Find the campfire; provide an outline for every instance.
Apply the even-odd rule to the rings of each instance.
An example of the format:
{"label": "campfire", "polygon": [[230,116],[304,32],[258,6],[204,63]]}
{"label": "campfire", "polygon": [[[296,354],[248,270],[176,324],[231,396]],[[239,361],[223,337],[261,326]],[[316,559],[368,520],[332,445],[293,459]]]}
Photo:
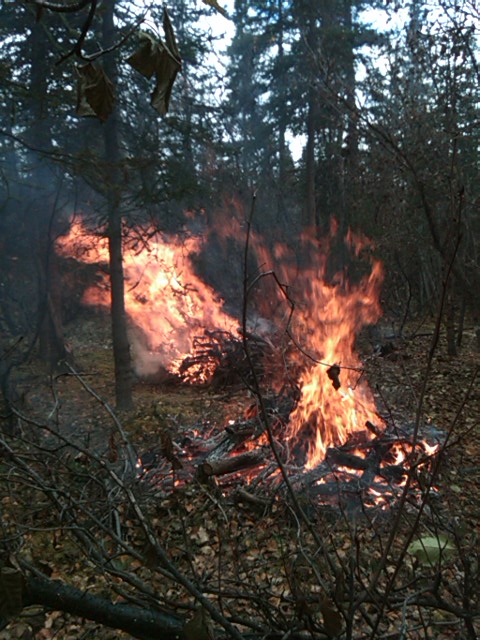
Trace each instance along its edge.
{"label": "campfire", "polygon": [[[417,443],[411,427],[387,424],[380,416],[354,343],[363,327],[376,323],[381,316],[379,297],[383,277],[382,264],[374,258],[370,241],[349,231],[341,249],[349,256],[341,269],[333,268],[330,247],[339,240],[337,227],[333,223],[328,237],[320,241],[305,235],[295,250],[282,243],[269,248],[263,240],[252,233],[250,240],[259,267],[251,279],[257,286],[256,298],[243,302],[256,308],[246,325],[225,310],[222,298],[198,274],[193,260],[209,242],[206,236],[171,237],[146,228],[141,235],[124,239],[125,300],[136,373],[142,379],[165,380],[167,376],[178,382],[227,386],[240,380],[251,388],[252,375],[262,388],[264,406],[282,459],[295,486],[320,501],[337,504],[346,498],[354,503],[387,505],[404,484],[410,464],[428,464],[437,443]],[[274,462],[257,400],[246,414],[218,431],[186,434],[180,443],[162,442],[157,449],[139,458],[138,477],[165,489],[169,484],[187,481],[193,474],[203,479],[221,478],[222,484],[267,480],[279,483],[278,463]],[[56,241],[59,255],[102,267],[109,262],[107,239],[89,232],[80,221],[73,222],[69,233]],[[107,277],[100,268],[97,281],[84,292],[83,303],[106,308],[111,304]]]}

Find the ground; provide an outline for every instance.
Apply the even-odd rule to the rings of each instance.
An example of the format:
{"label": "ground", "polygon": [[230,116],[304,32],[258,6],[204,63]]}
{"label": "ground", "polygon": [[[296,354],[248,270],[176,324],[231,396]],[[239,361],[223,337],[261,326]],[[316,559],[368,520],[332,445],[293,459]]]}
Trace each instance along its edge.
{"label": "ground", "polygon": [[[280,484],[264,486],[246,473],[218,483],[203,484],[192,478],[174,487],[166,482],[144,482],[141,498],[163,547],[177,566],[200,586],[202,591],[241,627],[254,621],[259,631],[266,628],[310,630],[317,637],[335,637],[345,631],[338,610],[348,601],[351,578],[357,599],[384,558],[375,593],[384,594],[394,573],[395,581],[385,606],[366,595],[351,638],[471,638],[458,610],[466,606],[478,612],[478,597],[471,573],[478,570],[480,506],[480,456],[478,414],[480,404],[479,355],[475,350],[473,331],[466,331],[459,356],[448,356],[442,335],[422,392],[434,328],[433,323],[407,327],[404,339],[386,339],[390,347],[382,350],[364,338],[359,343],[368,379],[377,397],[380,412],[391,420],[414,421],[419,404],[426,419],[446,440],[432,493],[417,523],[418,505],[407,505],[397,522],[398,506],[392,501],[391,509],[371,510],[353,519],[333,508],[291,499]],[[21,524],[23,500],[16,500],[11,487],[4,493],[2,503],[10,529],[22,534],[22,544],[15,545],[15,554],[50,576],[119,600],[135,592],[139,601],[147,596],[121,580],[122,573],[153,589],[161,604],[191,618],[195,602],[176,582],[163,578],[159,560],[127,506],[119,506],[122,528],[134,553],[119,554],[116,566],[117,578],[103,571],[69,539],[52,514],[39,507],[34,527],[30,513]],[[172,439],[174,456],[195,433],[209,437],[222,432],[228,421],[241,419],[253,401],[249,392],[202,388],[148,384],[135,382],[135,411],[118,416],[138,454],[165,448],[165,434]],[[31,362],[22,373],[22,412],[39,422],[54,418],[66,438],[73,438],[114,462],[121,442],[105,406],[82,386],[70,370],[52,380]],[[75,369],[102,400],[113,404],[114,392],[108,321],[101,316],[91,316],[70,327],[70,341],[75,360]],[[59,612],[46,613],[30,606],[0,634],[0,640],[11,638],[120,638],[129,636]],[[438,543],[426,560],[408,545],[410,535],[413,541],[439,540],[455,549],[438,560]],[[399,533],[384,557],[393,522]],[[245,489],[259,501],[245,499],[237,489]],[[381,617],[377,635],[372,632],[377,614]],[[446,605],[442,608],[431,601],[438,595]],[[160,462],[171,476],[170,461]],[[307,516],[308,524],[302,521],[298,508]],[[436,591],[426,585],[436,579]]]}

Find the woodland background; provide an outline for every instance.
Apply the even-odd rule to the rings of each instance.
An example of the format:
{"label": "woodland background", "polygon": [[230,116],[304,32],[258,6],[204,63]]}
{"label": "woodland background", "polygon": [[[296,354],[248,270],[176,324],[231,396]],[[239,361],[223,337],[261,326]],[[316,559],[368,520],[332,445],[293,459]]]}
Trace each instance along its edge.
{"label": "woodland background", "polygon": [[[166,7],[111,0],[53,4],[34,1],[2,3],[0,31],[0,324],[2,542],[1,547],[0,615],[14,637],[97,637],[113,626],[135,637],[246,638],[475,638],[478,631],[478,500],[467,500],[464,486],[452,477],[468,468],[462,481],[473,487],[478,476],[475,405],[480,331],[479,32],[480,16],[476,1],[236,0],[228,13],[214,2],[179,0]],[[422,422],[426,413],[435,414],[446,434],[443,451],[445,501],[431,505],[431,487],[441,471],[440,462],[424,482],[420,509],[409,512],[403,499],[390,515],[360,524],[299,505],[294,496],[251,516],[222,501],[211,489],[186,488],[175,497],[138,493],[117,467],[117,456],[134,464],[134,451],[164,428],[178,436],[174,415],[184,426],[204,415],[220,421],[224,414],[204,392],[170,400],[165,390],[146,391],[132,375],[123,293],[122,239],[134,237],[148,244],[147,228],[178,235],[226,226],[232,217],[248,219],[254,201],[253,230],[272,244],[286,239],[294,246],[302,230],[321,239],[336,219],[342,238],[350,227],[372,239],[386,274],[382,294],[385,323],[370,339],[384,343],[385,328],[400,358],[371,368],[371,379],[386,386],[397,406]],[[108,323],[81,307],[81,290],[95,275],[84,269],[80,277],[53,250],[55,239],[67,232],[73,214],[109,241],[112,297],[110,342]],[[213,240],[198,261],[199,272],[240,318],[244,238],[232,243],[225,262]],[[74,375],[62,391],[71,429],[57,422],[49,407],[65,363],[96,372],[83,397]],[[109,441],[107,452],[82,445],[73,427],[82,417],[99,427],[113,419],[117,442]],[[430,556],[406,560],[413,539],[430,540]],[[349,261],[340,242],[332,251],[332,272]],[[155,54],[149,79],[144,67],[146,49]],[[227,47],[221,34],[223,22],[234,35]],[[105,441],[111,437],[110,425],[99,437]],[[220,584],[225,571],[233,582]]]}

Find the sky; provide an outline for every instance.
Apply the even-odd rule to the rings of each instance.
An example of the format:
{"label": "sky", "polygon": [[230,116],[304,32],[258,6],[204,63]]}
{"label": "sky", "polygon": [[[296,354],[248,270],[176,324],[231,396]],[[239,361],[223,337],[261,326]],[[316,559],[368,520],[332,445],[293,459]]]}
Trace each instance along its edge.
{"label": "sky", "polygon": [[[223,46],[226,49],[234,34],[234,25],[232,21],[222,15],[212,7],[208,15],[203,18],[201,24],[206,30],[210,30],[216,36],[224,36],[220,41],[215,43],[216,52],[212,53],[212,62],[214,58],[218,60],[218,48]],[[405,23],[407,15],[404,11],[397,13],[389,13],[383,10],[375,9],[369,9],[361,12],[361,18],[364,23],[374,26],[378,31],[382,32]],[[298,161],[302,155],[305,143],[305,136],[290,136],[289,144],[292,155],[294,161]],[[234,0],[218,0],[219,5],[226,10],[231,15],[234,9]],[[204,0],[198,0],[199,3]]]}

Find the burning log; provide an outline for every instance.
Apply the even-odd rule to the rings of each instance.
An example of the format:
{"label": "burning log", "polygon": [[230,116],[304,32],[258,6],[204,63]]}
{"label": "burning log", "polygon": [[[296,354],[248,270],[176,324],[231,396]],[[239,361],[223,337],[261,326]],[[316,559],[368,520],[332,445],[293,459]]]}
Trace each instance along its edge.
{"label": "burning log", "polygon": [[271,360],[274,355],[274,348],[271,343],[260,336],[248,334],[248,340],[250,360],[246,358],[243,341],[240,335],[235,335],[229,331],[217,330],[205,330],[204,335],[194,337],[193,352],[184,358],[179,368],[179,373],[185,380],[197,382],[204,379],[213,389],[222,389],[251,381],[252,374],[251,367],[253,361],[257,375],[261,375],[266,356],[269,355]]}
{"label": "burning log", "polygon": [[234,456],[222,459],[207,461],[203,462],[199,468],[199,473],[207,477],[224,475],[255,467],[265,462],[265,456],[263,450],[259,449]]}

